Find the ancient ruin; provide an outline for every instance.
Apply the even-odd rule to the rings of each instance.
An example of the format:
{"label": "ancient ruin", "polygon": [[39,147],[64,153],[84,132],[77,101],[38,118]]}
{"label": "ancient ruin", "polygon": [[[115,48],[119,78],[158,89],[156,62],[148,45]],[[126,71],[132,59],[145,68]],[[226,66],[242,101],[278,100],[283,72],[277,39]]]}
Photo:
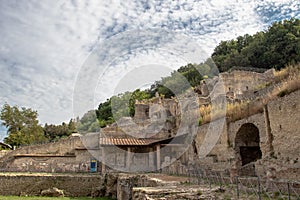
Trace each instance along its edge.
{"label": "ancient ruin", "polygon": [[271,170],[276,179],[300,180],[300,135],[298,122],[300,121],[300,105],[299,74],[289,73],[285,76],[279,77],[273,69],[262,73],[243,71],[235,71],[223,73],[219,76],[201,82],[199,86],[185,96],[169,99],[158,96],[148,101],[136,102],[135,118],[122,118],[114,124],[102,129],[100,133],[89,133],[75,136],[53,143],[23,147],[10,152],[3,156],[0,160],[0,171],[29,172],[90,172],[90,159],[95,158],[99,160],[96,171],[102,174],[120,172],[160,172],[170,174],[187,174],[195,168],[201,168],[222,173],[232,177],[237,176],[252,176],[267,177]]}

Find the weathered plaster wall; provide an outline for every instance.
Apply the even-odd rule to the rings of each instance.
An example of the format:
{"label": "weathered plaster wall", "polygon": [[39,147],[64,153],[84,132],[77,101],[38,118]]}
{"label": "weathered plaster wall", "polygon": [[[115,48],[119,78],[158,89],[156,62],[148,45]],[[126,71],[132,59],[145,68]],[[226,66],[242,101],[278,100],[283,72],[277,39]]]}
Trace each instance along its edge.
{"label": "weathered plaster wall", "polygon": [[289,95],[277,99],[273,101],[268,104],[268,108],[269,112],[271,129],[273,136],[273,144],[275,155],[279,159],[283,159],[289,161],[300,159],[300,98],[300,90]]}
{"label": "weathered plaster wall", "polygon": [[4,156],[13,150],[0,150],[0,158]]}
{"label": "weathered plaster wall", "polygon": [[[83,145],[79,137],[70,137],[72,138],[65,139],[58,142],[45,144],[41,145],[28,146],[22,147],[5,155],[0,161],[0,171],[11,171],[34,172],[88,172],[90,167],[90,160],[93,156],[86,150],[82,149]],[[58,155],[56,157],[53,155]]]}
{"label": "weathered plaster wall", "polygon": [[88,172],[90,168],[90,159],[93,157],[87,152],[85,156],[83,158],[81,155],[81,159],[75,156],[73,157],[46,157],[48,156],[42,157],[16,157],[10,162],[8,162],[6,166],[5,171],[12,171],[35,172]]}
{"label": "weathered plaster wall", "polygon": [[242,71],[236,70],[236,71],[221,73],[220,76],[224,82],[225,86],[225,89],[226,93],[229,92],[233,92],[238,94],[244,91],[253,90],[258,89],[258,87],[267,83],[274,77],[274,70],[268,70],[267,72],[263,73],[259,73],[248,71]]}
{"label": "weathered plaster wall", "polygon": [[56,142],[51,143],[47,143],[47,147],[45,150],[45,144],[35,145],[28,146],[24,146],[15,150],[14,153],[15,154],[26,154],[37,153],[60,154],[70,153],[71,150],[76,148],[77,147],[82,146],[82,141],[81,143],[80,137],[68,137],[70,138],[63,139]]}
{"label": "weathered plaster wall", "polygon": [[[209,124],[205,124],[199,127],[193,144],[180,159],[164,170],[166,172],[187,173],[189,168],[195,163],[213,170],[227,170],[228,172],[233,168],[238,170],[242,168],[241,163],[241,157],[236,145],[240,145],[236,142],[237,134],[242,126],[246,124],[250,124],[257,128],[259,132],[259,146],[262,154],[262,158],[255,162],[254,174],[262,176],[266,176],[270,168],[275,169],[277,178],[296,179],[300,179],[300,130],[298,122],[300,121],[300,91],[297,91],[283,97],[279,97],[268,103],[267,107],[268,113],[268,117],[266,117],[266,111],[248,117],[238,121],[221,123],[217,120]],[[218,133],[212,130],[219,126],[223,126]],[[245,172],[250,169],[253,165],[244,167]],[[270,129],[268,134],[268,127],[267,122],[269,119]],[[209,151],[205,157],[201,157],[207,150]],[[216,134],[209,137],[208,132]],[[239,144],[243,146],[245,144]]]}
{"label": "weathered plaster wall", "polygon": [[274,150],[274,154],[263,160],[257,163],[257,168],[261,174],[266,174],[267,171],[274,170],[276,174],[277,178],[281,178],[300,179],[300,124],[299,126],[300,118],[300,90],[280,98],[278,98],[268,104],[269,115],[271,128],[271,132],[273,137],[272,146]]}

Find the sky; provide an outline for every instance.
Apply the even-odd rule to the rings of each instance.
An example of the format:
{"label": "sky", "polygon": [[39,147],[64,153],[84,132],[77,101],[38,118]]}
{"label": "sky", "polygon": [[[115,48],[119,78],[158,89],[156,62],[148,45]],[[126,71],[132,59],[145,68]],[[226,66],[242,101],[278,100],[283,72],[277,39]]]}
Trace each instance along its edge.
{"label": "sky", "polygon": [[[124,84],[126,89],[149,86],[150,82],[164,76],[188,62],[201,61],[211,54],[215,46],[223,40],[233,39],[240,35],[251,34],[264,30],[273,22],[293,17],[300,18],[300,2],[293,0],[231,0],[227,1],[217,0],[158,0],[154,1],[140,0],[123,1],[119,0],[109,0],[105,1],[93,0],[89,1],[79,0],[0,0],[0,107],[5,103],[22,107],[29,107],[38,111],[40,124],[49,123],[59,124],[63,121],[67,122],[72,118],[82,114],[86,111],[97,107],[100,102],[105,100],[112,95],[124,90]],[[194,60],[187,54],[201,54],[199,60]],[[87,98],[87,102],[80,106],[77,102],[84,102]],[[188,45],[195,48],[184,47]],[[138,79],[132,83],[128,82]]]}

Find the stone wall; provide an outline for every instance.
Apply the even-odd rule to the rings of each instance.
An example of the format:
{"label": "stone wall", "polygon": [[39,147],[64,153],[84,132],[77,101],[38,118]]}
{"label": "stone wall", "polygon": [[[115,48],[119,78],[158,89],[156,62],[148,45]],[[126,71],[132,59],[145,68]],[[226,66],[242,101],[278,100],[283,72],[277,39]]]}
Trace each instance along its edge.
{"label": "stone wall", "polygon": [[277,178],[281,178],[300,179],[300,130],[299,126],[300,118],[300,101],[299,103],[300,95],[300,89],[298,91],[272,101],[268,105],[268,107],[270,122],[272,137],[272,143],[273,153],[268,157],[260,162],[257,163],[257,166],[261,172],[261,173],[265,173],[271,169],[275,169],[276,174]]}
{"label": "stone wall", "polygon": [[23,172],[88,172],[90,167],[90,159],[94,157],[84,148],[82,143],[79,137],[69,137],[71,138],[60,140],[59,142],[37,145],[29,146],[25,146],[10,152],[1,158],[0,163],[0,171]]}
{"label": "stone wall", "polygon": [[[193,143],[182,157],[162,171],[169,173],[180,173],[187,174],[190,168],[193,164],[218,171],[226,171],[230,172],[232,169],[236,169],[240,172],[246,172],[239,175],[258,175],[263,177],[267,176],[268,171],[275,170],[277,178],[299,180],[300,176],[300,131],[298,122],[300,121],[300,92],[299,90],[283,97],[279,97],[268,103],[266,109],[262,112],[237,121],[221,123],[220,121],[214,121],[209,124],[205,124],[199,127]],[[242,166],[242,161],[240,147],[244,149],[253,149],[253,157],[257,156],[257,151],[261,151],[261,157],[258,156],[256,160],[250,157],[254,161],[248,165]],[[253,143],[251,133],[245,133],[247,137],[245,138],[244,142],[238,139],[241,129],[246,126],[257,128],[259,137],[257,141],[260,143]],[[209,132],[213,133],[209,138]],[[220,131],[215,132],[216,128]]]}
{"label": "stone wall", "polygon": [[287,161],[295,161],[300,159],[300,128],[299,124],[300,120],[300,90],[289,95],[279,98],[274,101],[270,102],[268,105],[269,114],[270,118],[270,123],[273,136],[273,144],[275,156],[279,159],[283,159]]}
{"label": "stone wall", "polygon": [[84,157],[84,159],[79,159],[78,157],[74,156],[64,156],[60,157],[46,156],[41,156],[37,157],[33,155],[33,156],[16,157],[10,162],[6,163],[6,166],[5,171],[24,172],[89,172],[90,166],[90,159],[93,157],[87,153]]}
{"label": "stone wall", "polygon": [[235,70],[237,71],[227,72],[221,73],[220,76],[224,82],[225,86],[225,89],[226,93],[229,92],[234,92],[235,94],[239,94],[243,92],[244,91],[253,90],[257,90],[260,86],[264,85],[269,82],[274,78],[274,70],[269,70],[264,73],[260,73],[248,71],[243,71]]}
{"label": "stone wall", "polygon": [[151,171],[155,171],[156,167],[156,161],[155,163],[156,157],[155,153],[156,152],[152,153],[153,150],[150,146],[149,148],[145,147],[130,147],[130,153],[127,152],[127,149],[123,149],[116,146],[107,146],[103,148],[105,164],[108,166],[107,171],[109,171],[109,168],[114,169],[110,171],[116,171],[114,170],[121,171],[134,172]]}
{"label": "stone wall", "polygon": [[[84,196],[101,197],[105,196],[115,198],[119,200],[127,200],[132,199],[132,191],[134,187],[160,187],[166,185],[179,185],[183,181],[187,180],[183,178],[167,177],[163,175],[153,174],[136,174],[114,173],[105,174],[102,176],[98,174],[82,174],[74,173],[70,174],[36,173],[28,174],[30,173],[0,173],[0,195],[14,195],[18,196],[20,195],[37,196],[41,195],[41,191],[44,190],[55,187],[64,191],[65,196],[76,197]],[[167,182],[162,180],[162,178],[168,180]]]}
{"label": "stone wall", "polygon": [[[15,150],[14,153],[15,154],[29,154],[34,153],[39,154],[37,153],[58,154],[63,154],[70,153],[70,151],[75,149],[77,147],[81,147],[82,145],[82,141],[81,143],[80,137],[69,137],[69,138],[58,140],[60,141],[44,144],[34,145],[28,146],[24,146]],[[47,148],[45,150],[45,146],[46,144]]]}
{"label": "stone wall", "polygon": [[11,152],[13,150],[0,150],[0,158]]}
{"label": "stone wall", "polygon": [[83,196],[90,196],[95,191],[97,187],[100,187],[101,180],[101,176],[97,175],[88,174],[82,175],[84,174],[38,174],[4,173],[0,173],[0,195],[14,195],[19,196],[21,193],[32,196],[35,195],[40,195],[42,190],[43,190],[55,187],[64,190],[65,195],[74,197]]}
{"label": "stone wall", "polygon": [[[241,168],[249,169],[253,166],[242,166],[242,161],[240,148],[245,149],[258,148],[261,152],[261,158],[255,161],[255,171],[256,175],[266,176],[267,172],[270,168],[274,168],[278,178],[284,178],[299,179],[300,170],[300,135],[298,122],[300,121],[300,105],[299,100],[300,94],[300,90],[282,97],[278,97],[267,104],[263,112],[232,122],[227,121],[223,119],[216,120],[210,123],[197,127],[197,133],[190,146],[182,156],[179,156],[180,148],[176,146],[161,149],[160,163],[162,167],[168,167],[162,170],[167,173],[188,173],[190,167],[198,164],[214,170],[222,171],[229,171],[233,168],[240,170]],[[0,161],[0,169],[10,171],[35,171],[58,172],[87,172],[89,167],[89,162],[92,157],[87,150],[76,147],[82,147],[82,143],[79,137],[75,137],[44,145],[39,145],[23,147],[12,152],[4,156]],[[175,99],[165,100],[158,97],[149,106],[149,119],[145,120],[138,130],[138,134],[147,130],[152,133],[156,133],[155,126],[160,128],[156,137],[164,134],[168,139],[170,130],[173,135],[177,133],[191,133],[194,126],[185,126],[180,130],[176,130],[177,124],[184,120],[191,121],[183,118],[180,120],[171,121],[170,117],[178,117],[181,112]],[[157,160],[156,150],[154,146],[144,154],[131,154],[128,160],[126,151],[106,150],[106,159],[110,159],[113,166],[126,171],[126,162],[130,160],[132,170],[139,170],[141,165],[148,171],[155,170],[158,165]],[[254,143],[246,144],[245,140],[237,140],[238,134],[242,128],[247,124],[257,128],[259,137],[258,144]],[[154,127],[150,127],[151,121],[156,116],[164,116],[172,124],[160,127],[153,123]],[[119,126],[113,126],[105,128],[104,132],[109,134],[109,136],[124,135]],[[260,75],[254,74],[257,80],[266,81],[270,78],[264,75]],[[13,156],[17,154],[44,154],[44,157],[28,156]],[[194,107],[183,106],[183,115],[189,111],[193,111]],[[91,148],[96,148],[98,140],[94,139]],[[95,150],[95,155],[102,156],[100,152]],[[243,72],[237,72],[237,77],[242,76]],[[164,113],[158,108],[162,107],[166,108]],[[130,150],[141,153],[138,148]],[[48,155],[62,155],[57,157],[46,156]],[[249,141],[251,141],[251,134],[246,133],[249,135]],[[193,105],[189,101],[186,105]],[[153,153],[148,154],[149,151],[153,151]]]}

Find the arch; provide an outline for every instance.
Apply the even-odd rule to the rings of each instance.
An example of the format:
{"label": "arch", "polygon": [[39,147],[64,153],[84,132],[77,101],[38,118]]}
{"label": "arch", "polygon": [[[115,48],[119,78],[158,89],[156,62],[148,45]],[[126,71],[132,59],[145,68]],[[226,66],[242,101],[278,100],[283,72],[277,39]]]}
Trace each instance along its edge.
{"label": "arch", "polygon": [[[260,141],[259,130],[254,124],[250,123],[246,123],[241,126],[237,132],[235,140],[235,150],[237,158],[237,167],[241,169],[242,174],[247,175],[255,175],[255,171],[254,164],[253,164],[249,167],[250,164],[256,161],[262,157],[262,153],[260,147]],[[244,168],[244,173],[243,171]]]}

